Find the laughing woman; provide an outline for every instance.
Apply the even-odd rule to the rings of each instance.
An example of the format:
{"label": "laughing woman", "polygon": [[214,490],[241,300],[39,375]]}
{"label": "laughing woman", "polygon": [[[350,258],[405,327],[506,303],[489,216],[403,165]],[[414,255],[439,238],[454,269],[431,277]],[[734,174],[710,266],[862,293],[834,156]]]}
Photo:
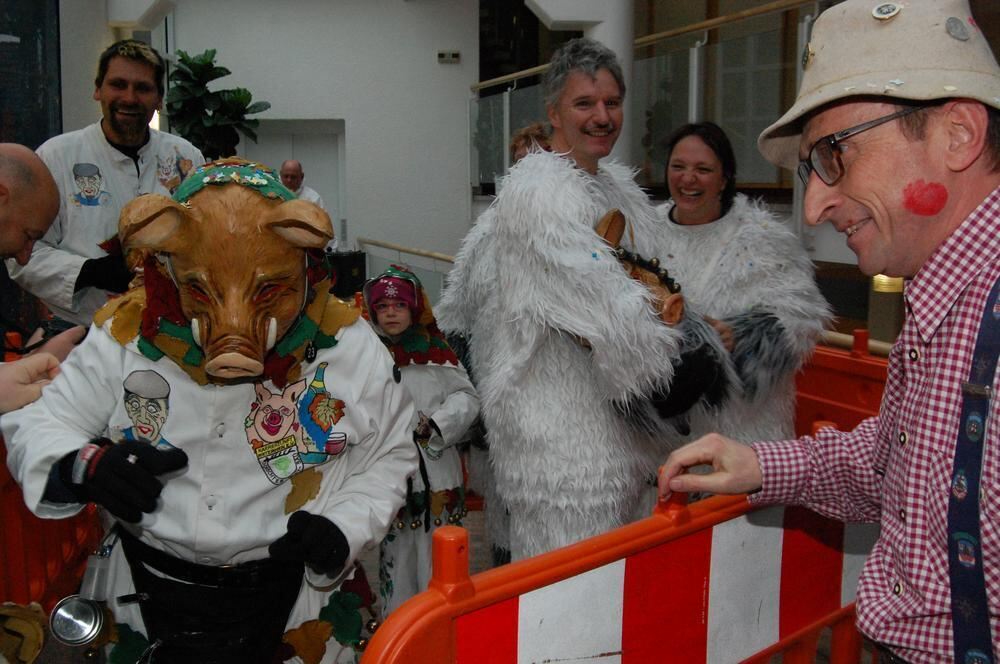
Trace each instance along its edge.
{"label": "laughing woman", "polygon": [[671,274],[683,285],[685,298],[704,312],[720,335],[742,382],[742,397],[732,397],[710,421],[691,421],[691,439],[714,430],[743,441],[789,438],[793,431],[795,373],[808,358],[830,316],[829,307],[815,284],[813,267],[798,238],[761,205],[736,192],[736,165],[731,144],[721,127],[706,122],[681,126],[668,140],[666,174],[671,200],[659,208],[666,236]]}

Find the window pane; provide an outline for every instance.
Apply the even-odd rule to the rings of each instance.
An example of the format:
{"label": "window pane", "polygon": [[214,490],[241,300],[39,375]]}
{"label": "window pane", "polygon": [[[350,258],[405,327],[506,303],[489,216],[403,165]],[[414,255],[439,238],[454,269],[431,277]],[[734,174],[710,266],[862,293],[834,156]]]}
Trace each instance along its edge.
{"label": "window pane", "polygon": [[4,0],[0,14],[0,141],[22,143],[34,149],[51,136],[61,133],[61,116],[59,67],[58,0]]}

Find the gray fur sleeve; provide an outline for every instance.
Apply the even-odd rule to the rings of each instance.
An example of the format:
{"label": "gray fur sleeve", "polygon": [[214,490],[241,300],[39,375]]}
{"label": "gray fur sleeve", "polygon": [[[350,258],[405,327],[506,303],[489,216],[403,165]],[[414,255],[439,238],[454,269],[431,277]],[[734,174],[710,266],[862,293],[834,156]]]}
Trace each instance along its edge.
{"label": "gray fur sleeve", "polygon": [[607,245],[592,229],[598,218],[607,211],[596,207],[587,175],[556,154],[532,153],[512,169],[497,200],[496,240],[495,244],[502,311],[513,335],[518,359],[528,363],[532,352],[554,334],[587,341],[595,377],[607,398],[624,402],[650,393],[655,385],[668,384],[673,372],[673,360],[679,356],[683,333],[663,325],[654,312],[649,291],[627,275]]}
{"label": "gray fur sleeve", "polygon": [[470,335],[478,308],[483,303],[486,288],[495,281],[495,274],[488,256],[496,209],[492,206],[483,212],[464,239],[453,266],[447,277],[447,284],[435,309],[435,315],[439,328],[447,333]]}
{"label": "gray fur sleeve", "polygon": [[771,390],[787,375],[797,370],[801,364],[800,355],[787,343],[788,336],[781,323],[775,315],[764,311],[751,311],[723,321],[732,328],[734,340],[734,348],[731,355],[734,367],[741,380],[745,396],[749,399],[756,397],[758,392]]}

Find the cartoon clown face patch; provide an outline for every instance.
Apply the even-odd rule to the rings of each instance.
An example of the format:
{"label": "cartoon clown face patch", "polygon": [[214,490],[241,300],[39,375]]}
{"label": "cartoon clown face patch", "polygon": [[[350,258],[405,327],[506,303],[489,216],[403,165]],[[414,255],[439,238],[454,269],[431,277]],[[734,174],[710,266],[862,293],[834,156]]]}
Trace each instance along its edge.
{"label": "cartoon clown face patch", "polygon": [[348,446],[347,434],[333,429],[344,415],[345,404],[327,391],[325,381],[325,370],[329,363],[323,362],[318,366],[308,386],[305,378],[289,385],[279,394],[273,393],[261,383],[255,384],[255,398],[245,422],[247,440],[263,471],[272,483],[279,484],[308,467],[324,463],[341,454]]}

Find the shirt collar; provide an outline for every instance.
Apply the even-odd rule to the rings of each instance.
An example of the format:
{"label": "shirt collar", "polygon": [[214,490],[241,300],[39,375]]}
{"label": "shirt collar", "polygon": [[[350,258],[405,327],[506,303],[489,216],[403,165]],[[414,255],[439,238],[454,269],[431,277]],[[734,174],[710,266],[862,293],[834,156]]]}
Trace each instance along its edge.
{"label": "shirt collar", "polygon": [[933,336],[956,302],[972,281],[982,270],[995,262],[1000,254],[1000,186],[991,193],[935,251],[913,278],[905,285],[904,296],[909,307],[908,315],[912,318],[921,339],[926,342]]}

